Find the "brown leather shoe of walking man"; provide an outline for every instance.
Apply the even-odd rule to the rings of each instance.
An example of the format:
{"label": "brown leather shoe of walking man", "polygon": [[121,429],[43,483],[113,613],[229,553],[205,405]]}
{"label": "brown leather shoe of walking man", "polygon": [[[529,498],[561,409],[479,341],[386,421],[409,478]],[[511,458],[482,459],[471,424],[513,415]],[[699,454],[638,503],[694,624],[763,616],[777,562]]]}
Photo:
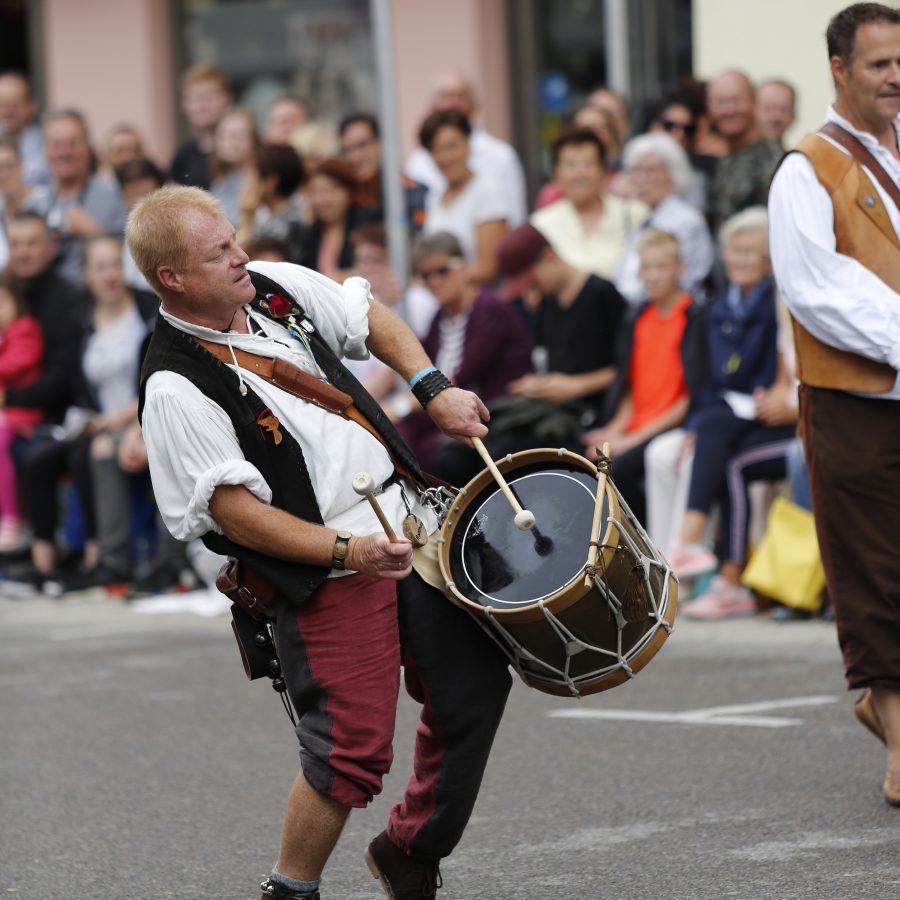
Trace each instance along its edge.
{"label": "brown leather shoe of walking man", "polygon": [[442,886],[438,860],[418,860],[409,856],[391,842],[386,833],[382,832],[371,842],[364,855],[367,864],[374,877],[379,881],[386,897],[390,900],[423,900],[436,897],[436,890]]}

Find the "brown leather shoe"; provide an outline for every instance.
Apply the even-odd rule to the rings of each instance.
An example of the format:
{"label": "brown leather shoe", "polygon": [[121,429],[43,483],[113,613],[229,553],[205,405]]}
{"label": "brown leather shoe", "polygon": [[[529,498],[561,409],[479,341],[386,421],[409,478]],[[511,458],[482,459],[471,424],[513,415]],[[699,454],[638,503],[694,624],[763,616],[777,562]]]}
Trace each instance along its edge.
{"label": "brown leather shoe", "polygon": [[893,771],[889,768],[887,771],[883,789],[886,802],[890,805],[900,807],[900,770]]}
{"label": "brown leather shoe", "polygon": [[869,730],[884,743],[886,743],[884,731],[873,702],[871,689],[865,688],[860,696],[855,703],[855,714],[859,721]]}
{"label": "brown leather shoe", "polygon": [[424,900],[435,897],[437,889],[442,886],[438,860],[418,860],[408,855],[390,841],[386,832],[382,832],[371,842],[364,855],[367,864],[374,877],[379,881],[386,897],[390,900]]}

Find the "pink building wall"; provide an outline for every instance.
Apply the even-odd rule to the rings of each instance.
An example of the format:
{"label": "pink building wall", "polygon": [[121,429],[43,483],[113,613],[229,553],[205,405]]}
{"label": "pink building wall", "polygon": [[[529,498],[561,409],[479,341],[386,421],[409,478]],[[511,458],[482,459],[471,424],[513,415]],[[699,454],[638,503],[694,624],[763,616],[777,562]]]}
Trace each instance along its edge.
{"label": "pink building wall", "polygon": [[416,145],[418,127],[429,107],[436,77],[447,71],[457,70],[468,76],[478,88],[480,106],[479,123],[498,136],[508,140],[511,132],[505,0],[392,0],[392,11],[401,139],[405,157]]}
{"label": "pink building wall", "polygon": [[99,150],[109,131],[115,125],[126,122],[137,126],[144,138],[148,154],[164,167],[169,162],[175,141],[172,35],[168,3],[155,0],[43,0],[43,46],[48,109],[71,106],[84,112],[90,125],[95,146]]}

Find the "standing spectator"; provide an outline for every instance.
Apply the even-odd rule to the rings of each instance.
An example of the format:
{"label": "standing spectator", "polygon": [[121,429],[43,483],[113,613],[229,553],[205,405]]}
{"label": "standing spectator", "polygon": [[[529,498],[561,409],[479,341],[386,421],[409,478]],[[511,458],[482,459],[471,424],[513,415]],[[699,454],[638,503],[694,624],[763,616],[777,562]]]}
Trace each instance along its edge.
{"label": "standing spectator", "polygon": [[[115,175],[121,190],[126,209],[130,211],[143,197],[162,186],[165,179],[159,168],[149,158],[136,158],[123,163],[115,169]],[[126,244],[123,250],[123,270],[126,285],[136,291],[150,292],[151,288],[135,263]]]}
{"label": "standing spectator", "polygon": [[678,240],[673,234],[656,230],[646,230],[636,246],[640,261],[640,274],[648,301],[631,318],[618,344],[617,376],[608,398],[609,419],[606,424],[585,434],[581,440],[588,454],[610,442],[614,477],[618,487],[635,516],[643,523],[646,516],[644,485],[644,452],[653,438],[680,425],[688,410],[692,395],[697,389],[697,347],[702,338],[698,308],[680,286],[683,268]]}
{"label": "standing spectator", "polygon": [[708,106],[713,127],[727,143],[728,152],[718,160],[711,188],[710,207],[710,224],[715,232],[731,216],[751,206],[765,205],[769,182],[782,152],[778,144],[763,135],[756,120],[754,88],[748,76],[738,70],[728,70],[711,79],[708,89]]}
{"label": "standing spectator", "polygon": [[783,80],[769,80],[761,84],[756,90],[756,116],[763,136],[775,142],[782,148],[784,147],[784,135],[796,118],[796,91],[791,84]]}
{"label": "standing spectator", "polygon": [[606,192],[606,175],[605,148],[595,133],[586,129],[572,129],[562,133],[552,146],[555,178],[563,192],[564,198],[532,214],[530,221],[549,241],[558,255],[575,268],[612,279],[625,251],[628,235],[647,218],[649,210],[642,202],[622,198]]}
{"label": "standing spectator", "polygon": [[[526,220],[528,212],[524,173],[517,154],[511,145],[493,136],[482,128],[476,126],[471,129],[468,165],[473,173],[489,177],[500,186],[509,203],[510,211],[509,226],[513,227]],[[478,111],[473,85],[466,77],[456,71],[439,77],[431,112],[453,110],[460,113],[472,124]],[[431,194],[440,194],[446,186],[445,177],[425,148],[421,147],[412,153],[407,162],[405,172],[413,180],[426,186]]]}
{"label": "standing spectator", "polygon": [[612,116],[615,123],[615,133],[617,140],[617,145],[608,148],[607,165],[610,171],[617,171],[620,165],[620,153],[631,134],[631,125],[627,99],[622,94],[606,86],[601,86],[591,91],[587,99],[587,105],[608,113]]}
{"label": "standing spectator", "polygon": [[[524,324],[519,316],[493,293],[470,280],[459,240],[451,233],[424,234],[417,242],[413,254],[413,269],[437,298],[440,306],[423,343],[429,357],[460,389],[475,390],[486,404],[503,394],[511,382],[531,370],[531,342]],[[424,409],[420,408],[406,416],[398,425],[398,429],[427,471],[434,468],[439,449],[447,440]],[[411,393],[403,396],[388,411],[408,413],[415,401]]]}
{"label": "standing spectator", "polygon": [[48,225],[59,233],[60,244],[58,272],[77,286],[82,284],[82,246],[86,238],[103,234],[123,234],[125,221],[125,209],[118,186],[95,174],[95,159],[84,118],[78,111],[67,109],[54,111],[46,117],[44,127],[45,146],[52,177],[51,193],[46,214]]}
{"label": "standing spectator", "polygon": [[497,276],[497,248],[513,217],[508,197],[504,195],[502,187],[489,176],[477,174],[469,167],[471,127],[467,119],[459,112],[449,109],[432,113],[422,124],[419,135],[421,144],[430,154],[444,178],[444,187],[438,192],[429,192],[426,202],[426,234],[448,232],[458,237],[467,261],[467,280],[479,284],[492,284]]}
{"label": "standing spectator", "polygon": [[[43,352],[43,336],[40,326],[35,319],[27,314],[25,299],[19,285],[8,276],[0,275],[0,393],[10,388],[25,387],[35,382],[40,375]],[[0,553],[12,551],[20,547],[22,536],[22,517],[18,500],[18,482],[12,456],[12,444],[16,437],[32,435],[41,418],[41,410],[4,405],[0,412]]]}
{"label": "standing spectator", "polygon": [[192,185],[208,189],[212,179],[209,157],[213,149],[213,140],[216,126],[224,113],[232,103],[231,91],[226,77],[222,71],[215,67],[203,64],[198,64],[186,70],[181,79],[181,106],[193,135],[177,148],[170,166],[170,179],[179,184]]}
{"label": "standing spectator", "polygon": [[225,112],[216,126],[210,163],[212,182],[209,190],[218,200],[226,216],[233,225],[239,226],[242,217],[240,201],[241,193],[253,166],[254,153],[258,142],[253,114],[247,109],[236,107]]}
{"label": "standing spectator", "polygon": [[37,320],[43,332],[45,345],[43,369],[40,377],[30,386],[6,390],[5,401],[8,405],[40,410],[44,421],[50,424],[61,424],[67,408],[74,398],[73,389],[78,374],[78,354],[83,332],[83,302],[77,289],[58,275],[53,264],[57,250],[57,241],[41,216],[33,211],[20,211],[13,216],[8,227],[10,250],[9,273],[22,285],[28,313]]}
{"label": "standing spectator", "polygon": [[44,138],[40,127],[36,121],[36,108],[27,78],[19,72],[5,72],[0,75],[0,133],[16,140],[18,144],[19,154],[23,167],[25,182],[30,185],[48,185],[50,178],[44,152]]}
{"label": "standing spectator", "polygon": [[256,244],[261,240],[274,238],[283,244],[285,251],[285,261],[312,267],[314,261],[306,259],[305,254],[309,236],[309,226],[303,221],[298,208],[292,203],[292,199],[304,180],[305,174],[302,159],[289,144],[262,144],[254,150],[253,165],[247,171],[240,199],[241,221],[237,237],[239,243],[244,247],[249,242]]}
{"label": "standing spectator", "polygon": [[373,221],[370,213],[355,206],[354,199],[356,181],[352,168],[341,159],[327,159],[318,164],[309,183],[309,196],[313,223],[308,235],[304,253],[308,266],[334,280],[341,282],[352,273],[352,251],[350,236],[355,227]]}
{"label": "standing spectator", "polygon": [[9,250],[7,234],[7,228],[12,216],[20,210],[45,208],[49,194],[47,187],[30,185],[25,182],[18,143],[13,137],[0,137],[0,271],[6,267],[9,257]]}
{"label": "standing spectator", "polygon": [[290,144],[292,135],[300,128],[308,123],[310,119],[308,104],[298,97],[285,95],[274,100],[267,109],[265,125],[263,131],[262,139],[265,143],[286,145]]}
{"label": "standing spectator", "polygon": [[[357,202],[363,208],[372,210],[378,221],[384,221],[386,211],[385,207],[382,165],[382,150],[378,122],[373,116],[363,113],[355,113],[341,121],[339,128],[342,156],[354,169],[358,183],[357,190]],[[414,237],[420,232],[425,220],[425,201],[427,189],[403,174],[402,183],[406,208],[407,227],[410,236]]]}
{"label": "standing spectator", "polygon": [[[840,11],[830,20],[825,37],[836,94],[821,133],[806,136],[779,169],[773,181],[771,201],[773,260],[778,281],[794,320],[797,373],[801,382],[800,408],[818,538],[830,597],[833,602],[848,688],[863,691],[856,704],[857,718],[886,745],[887,754],[883,793],[887,803],[900,807],[900,612],[897,589],[900,574],[897,535],[900,530],[900,406],[900,318],[900,202],[900,13],[895,6],[859,2]],[[834,134],[847,144],[833,142]]]}
{"label": "standing spectator", "polygon": [[629,179],[635,198],[650,207],[650,214],[641,227],[630,234],[625,254],[618,267],[615,282],[620,293],[633,304],[646,298],[643,281],[639,274],[640,262],[637,246],[642,232],[649,228],[674,234],[679,242],[682,271],[681,288],[698,299],[702,294],[701,286],[712,268],[715,258],[715,252],[706,222],[701,213],[684,198],[691,186],[692,172],[688,158],[681,146],[666,134],[647,134],[632,139],[626,146],[624,154],[624,172]]}

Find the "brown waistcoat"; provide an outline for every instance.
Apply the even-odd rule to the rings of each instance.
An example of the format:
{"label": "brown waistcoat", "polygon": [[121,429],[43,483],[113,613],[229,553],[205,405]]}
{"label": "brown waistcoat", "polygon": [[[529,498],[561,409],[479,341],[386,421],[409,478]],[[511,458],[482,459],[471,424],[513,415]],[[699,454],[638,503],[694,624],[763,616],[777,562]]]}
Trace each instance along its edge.
{"label": "brown waistcoat", "polygon": [[[883,202],[872,181],[854,158],[817,133],[804,137],[793,152],[800,152],[809,159],[820,182],[830,195],[834,208],[834,224],[837,252],[857,260],[894,290],[900,293],[900,243]],[[818,340],[792,317],[797,361],[797,375],[802,383],[814,387],[876,393],[888,392],[894,385],[897,373],[891,366],[828,345]]]}

